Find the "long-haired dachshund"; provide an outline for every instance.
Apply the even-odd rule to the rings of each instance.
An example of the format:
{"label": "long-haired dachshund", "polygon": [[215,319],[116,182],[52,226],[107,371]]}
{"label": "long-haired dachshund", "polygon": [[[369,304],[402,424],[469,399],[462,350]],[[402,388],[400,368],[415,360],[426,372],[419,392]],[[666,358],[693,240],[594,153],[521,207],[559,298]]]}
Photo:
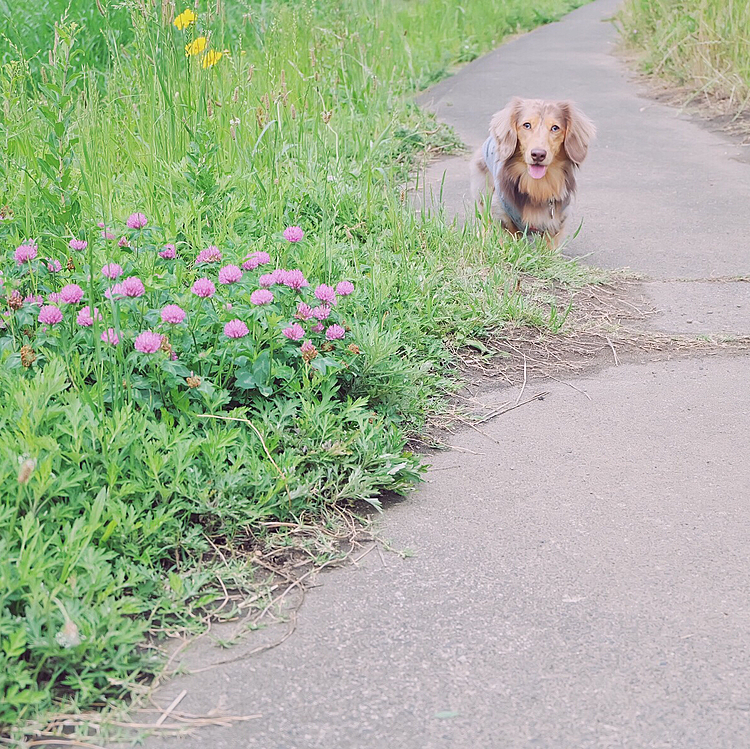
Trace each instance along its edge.
{"label": "long-haired dachshund", "polygon": [[491,213],[513,235],[524,233],[545,235],[552,246],[557,247],[564,236],[576,187],[576,171],[587,155],[589,144],[596,132],[594,124],[572,102],[525,99],[514,97],[505,108],[493,116],[490,126],[490,135],[471,160],[471,180],[473,197],[480,202],[482,193],[492,192]]}

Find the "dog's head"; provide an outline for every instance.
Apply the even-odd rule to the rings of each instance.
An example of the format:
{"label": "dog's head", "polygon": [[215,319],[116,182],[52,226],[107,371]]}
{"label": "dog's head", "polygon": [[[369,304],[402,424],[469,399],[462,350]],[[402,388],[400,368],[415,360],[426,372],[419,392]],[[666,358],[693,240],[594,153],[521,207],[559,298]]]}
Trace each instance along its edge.
{"label": "dog's head", "polygon": [[594,124],[571,101],[549,101],[514,97],[504,109],[494,115],[489,129],[497,142],[497,156],[502,160],[507,160],[515,155],[526,164],[529,175],[535,179],[542,179],[547,171],[547,167],[562,157],[577,165],[581,164],[587,155],[588,147],[596,132]]}

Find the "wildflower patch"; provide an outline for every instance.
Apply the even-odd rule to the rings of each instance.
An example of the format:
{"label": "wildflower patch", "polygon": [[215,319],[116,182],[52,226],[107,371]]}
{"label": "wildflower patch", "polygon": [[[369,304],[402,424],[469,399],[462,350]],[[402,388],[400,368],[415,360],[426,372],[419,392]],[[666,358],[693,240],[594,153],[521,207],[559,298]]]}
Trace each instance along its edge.
{"label": "wildflower patch", "polygon": [[[103,232],[93,240],[84,260],[75,271],[52,270],[60,261],[39,250],[36,240],[18,245],[0,286],[5,305],[0,322],[0,345],[8,354],[4,366],[42,369],[53,355],[76,356],[91,364],[87,379],[73,384],[80,387],[102,384],[101,400],[109,407],[120,407],[132,401],[154,410],[192,407],[198,411],[213,403],[220,387],[220,400],[230,407],[247,405],[254,392],[266,397],[289,391],[320,390],[321,378],[349,368],[352,358],[345,303],[356,289],[349,279],[311,285],[301,268],[272,268],[272,256],[263,250],[234,251],[233,258],[213,244],[197,252],[166,242],[158,228],[149,226],[146,215],[138,211],[128,217],[122,230],[126,242],[115,242]],[[289,227],[282,233],[288,242],[296,244],[304,239],[300,227]],[[189,389],[186,378],[199,376],[202,386]],[[337,342],[327,348],[325,357],[311,358],[327,342]],[[35,356],[21,361],[20,348],[25,345]],[[111,344],[101,351],[98,340]],[[10,303],[21,296],[21,306]]]}

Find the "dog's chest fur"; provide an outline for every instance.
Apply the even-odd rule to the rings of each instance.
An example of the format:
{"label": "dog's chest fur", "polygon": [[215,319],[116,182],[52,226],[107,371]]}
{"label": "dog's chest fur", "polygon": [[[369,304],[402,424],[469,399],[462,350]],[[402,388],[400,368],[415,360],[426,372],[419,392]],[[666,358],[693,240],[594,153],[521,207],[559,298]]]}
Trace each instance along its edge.
{"label": "dog's chest fur", "polygon": [[[497,182],[504,199],[512,208],[526,226],[550,234],[556,234],[563,225],[575,186],[575,175],[573,169],[564,164],[551,164],[544,178],[535,181],[528,173],[527,165],[516,154],[502,165]],[[525,227],[516,227],[521,230]]]}
{"label": "dog's chest fur", "polygon": [[526,225],[534,229],[552,234],[557,233],[561,227],[565,209],[568,205],[563,206],[563,204],[556,201],[550,201],[543,205],[531,205],[527,204],[521,212],[521,218]]}

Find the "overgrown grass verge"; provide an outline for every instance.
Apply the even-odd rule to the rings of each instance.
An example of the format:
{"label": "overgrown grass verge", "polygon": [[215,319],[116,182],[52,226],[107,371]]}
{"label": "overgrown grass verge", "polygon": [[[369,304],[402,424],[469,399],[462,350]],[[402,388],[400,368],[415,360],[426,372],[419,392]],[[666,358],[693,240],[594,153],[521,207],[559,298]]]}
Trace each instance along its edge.
{"label": "overgrown grass verge", "polygon": [[743,0],[628,0],[618,17],[624,39],[628,45],[639,53],[641,66],[646,73],[662,77],[696,94],[706,94],[721,108],[722,113],[736,115],[747,110],[750,99],[750,6]]}
{"label": "overgrown grass verge", "polygon": [[510,34],[556,17],[581,0],[384,2],[267,3],[241,14],[236,3],[217,16],[214,2],[186,16],[182,8],[137,1],[97,19],[109,53],[93,52],[72,2],[69,19],[56,25],[52,49],[29,63],[5,50],[0,83],[1,218],[0,440],[0,731],[18,730],[52,710],[76,711],[132,695],[161,668],[151,649],[141,647],[146,631],[196,627],[228,587],[245,588],[252,577],[250,562],[227,569],[214,563],[215,545],[256,534],[265,522],[313,517],[328,505],[409,490],[422,469],[405,444],[451,386],[452,349],[512,320],[556,328],[560,317],[525,297],[516,284],[521,273],[550,278],[570,275],[570,266],[541,246],[503,240],[495,226],[480,234],[414,216],[401,189],[417,152],[452,147],[454,138],[410,104],[405,96]]}

